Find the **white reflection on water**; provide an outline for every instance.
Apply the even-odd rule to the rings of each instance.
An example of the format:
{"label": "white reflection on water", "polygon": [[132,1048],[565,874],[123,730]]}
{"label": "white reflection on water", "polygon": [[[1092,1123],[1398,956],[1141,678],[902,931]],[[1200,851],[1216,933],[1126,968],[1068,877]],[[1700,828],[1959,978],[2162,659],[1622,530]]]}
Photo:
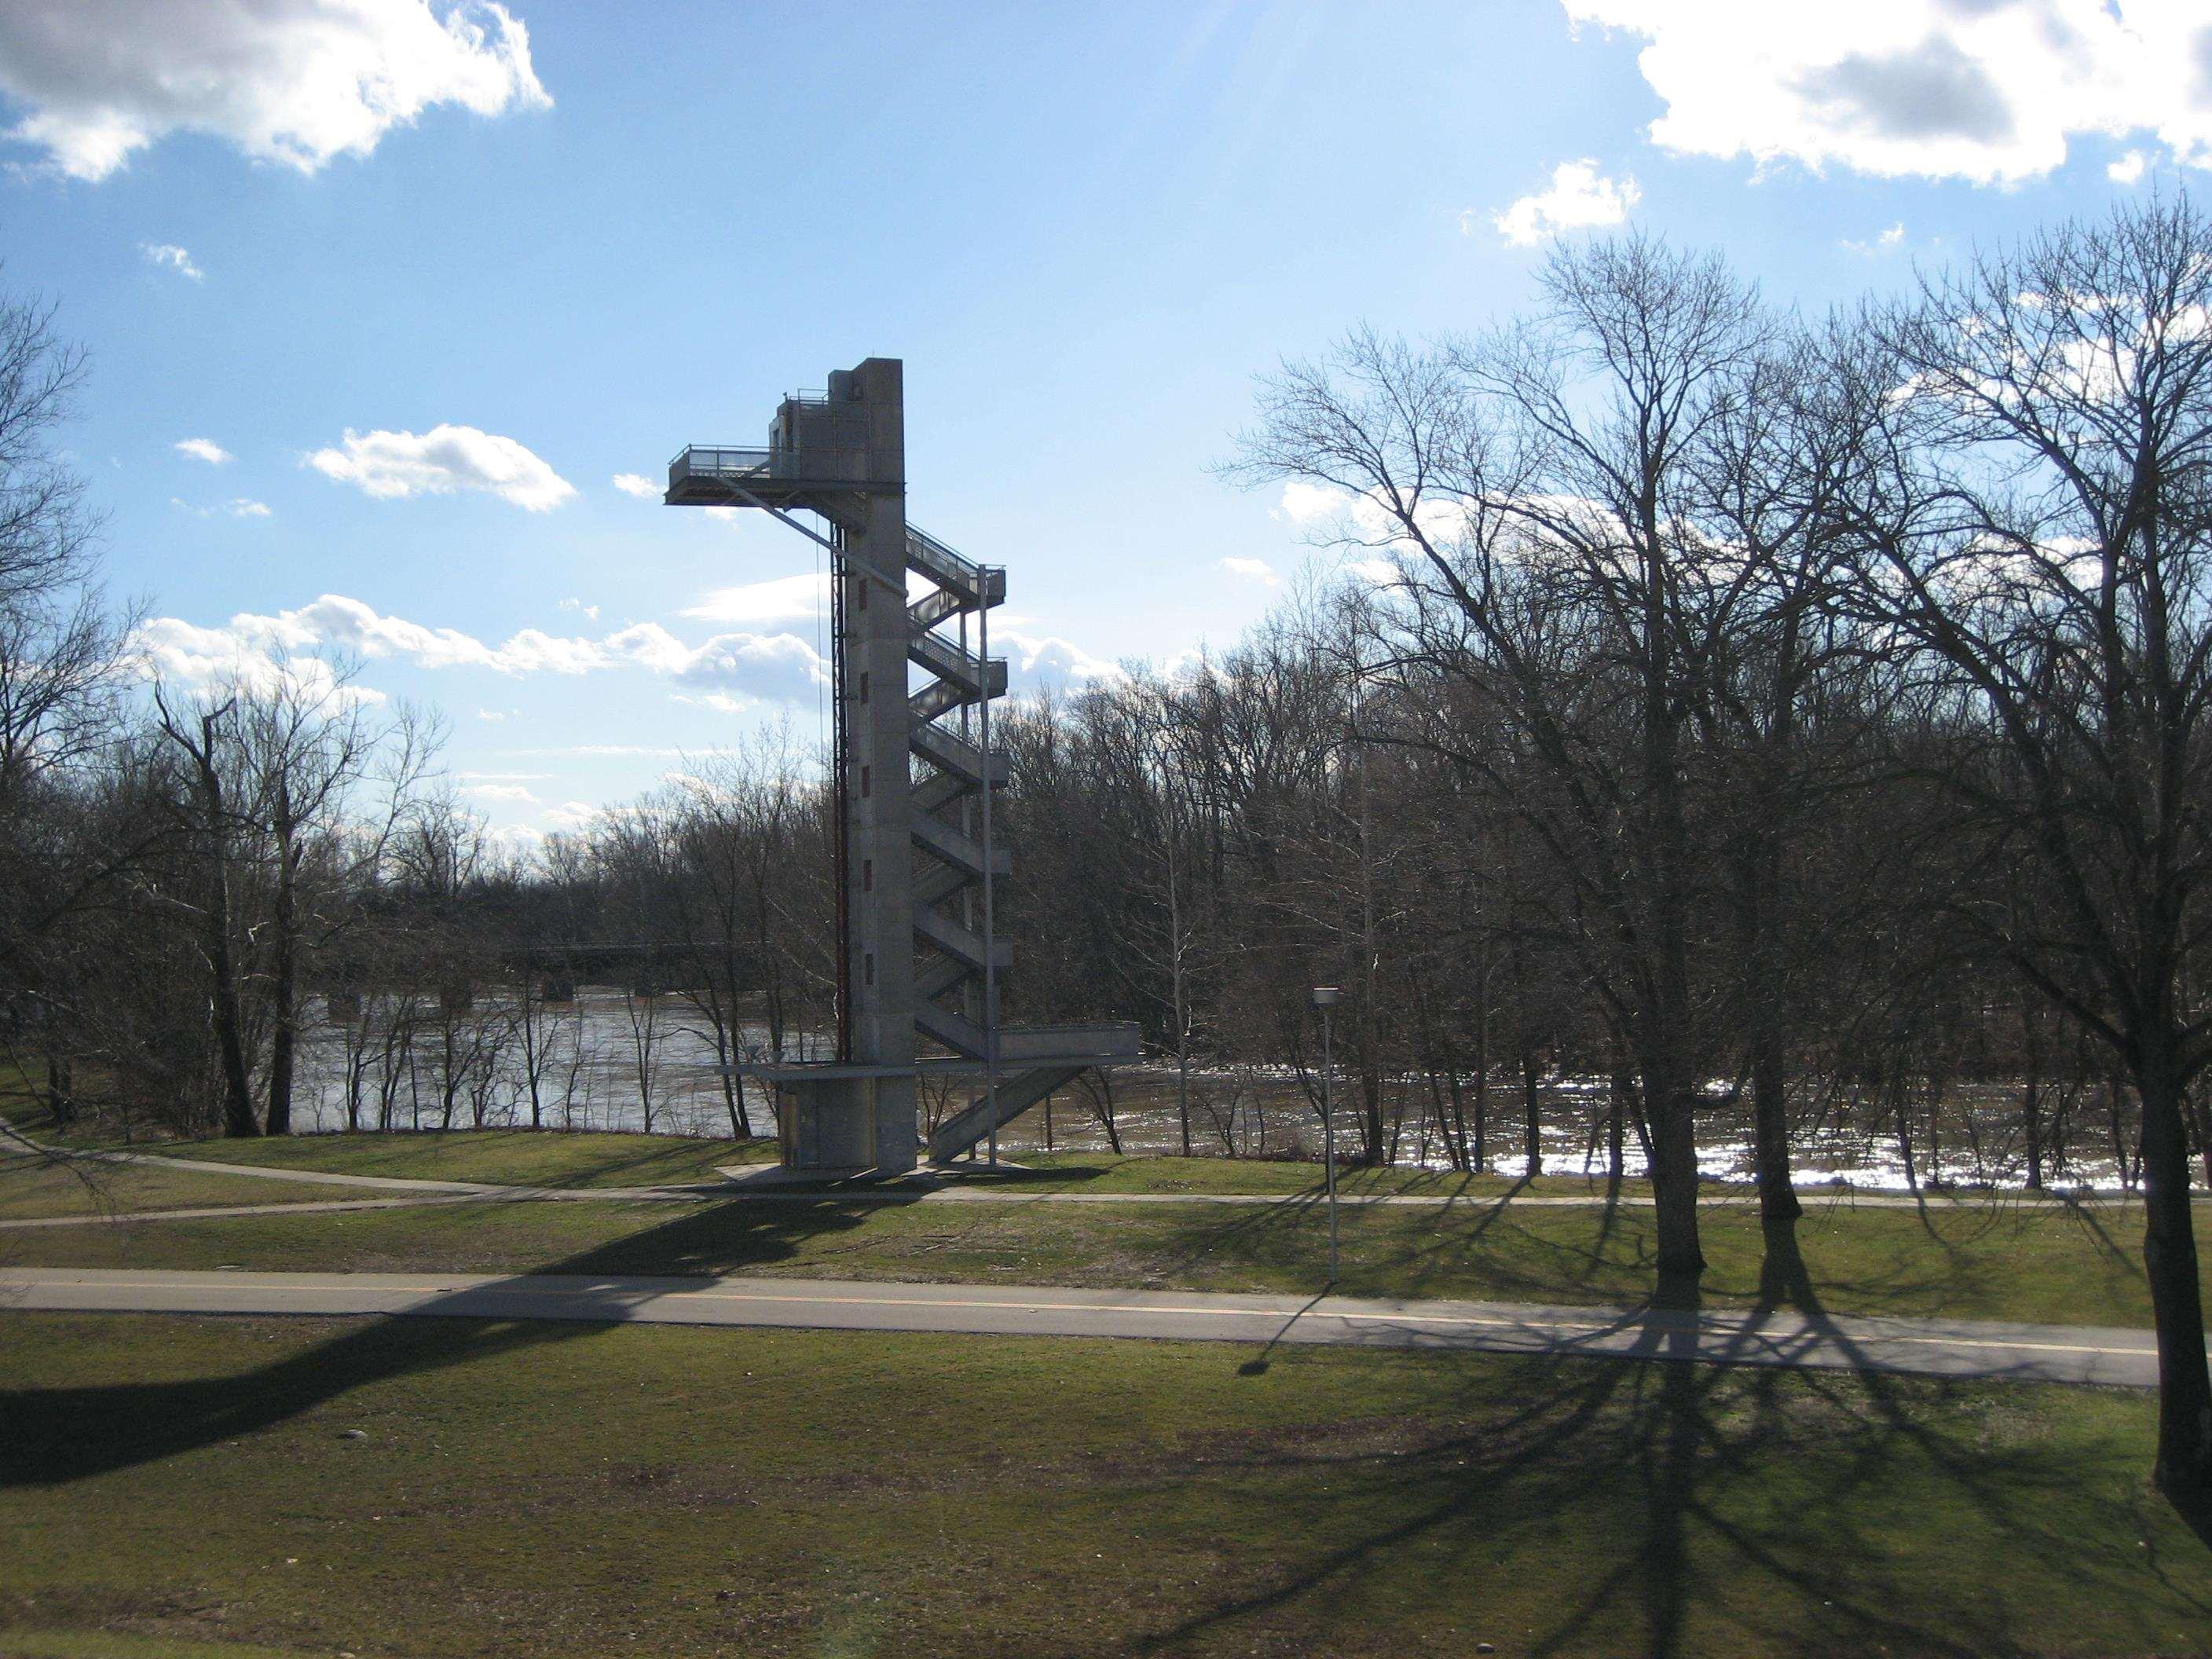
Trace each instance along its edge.
{"label": "white reflection on water", "polygon": [[[684,997],[630,998],[617,988],[581,988],[576,1003],[526,1010],[509,995],[492,992],[448,1017],[433,996],[406,1005],[373,996],[363,1009],[368,1024],[318,1022],[302,1042],[295,1106],[295,1127],[307,1133],[348,1127],[348,1072],[353,1071],[360,1127],[434,1127],[449,1120],[453,1127],[514,1127],[532,1122],[526,1018],[539,1051],[538,1115],[545,1127],[641,1130],[649,1098],[655,1132],[727,1137],[734,1131],[710,1023]],[[1911,1179],[1891,1116],[1835,1109],[1792,1134],[1792,1164],[1800,1182],[1902,1191],[1912,1184],[2019,1188],[2027,1174],[2016,1085],[1989,1085],[1953,1089],[1930,1146],[1923,1112],[1915,1118]],[[1194,1152],[1317,1158],[1322,1137],[1318,1115],[1288,1067],[1249,1067],[1193,1074]],[[1549,1174],[1604,1173],[1605,1080],[1570,1077],[1540,1086],[1544,1167]],[[1164,1154],[1182,1150],[1174,1066],[1156,1062],[1117,1068],[1115,1124],[1125,1152]],[[2077,1103],[2045,1176],[2051,1187],[2117,1191],[2122,1185],[2103,1095],[2093,1091]],[[1001,1151],[1108,1152],[1110,1140],[1080,1090],[1071,1087],[1001,1131]],[[1715,1180],[1748,1181],[1753,1169],[1747,1107],[1719,1091],[1698,1131],[1700,1172]],[[1407,1079],[1386,1090],[1406,1120],[1395,1148],[1397,1164],[1448,1169],[1450,1161],[1423,1118],[1428,1109],[1425,1083]],[[1488,1168],[1508,1176],[1524,1174],[1518,1080],[1491,1089]],[[766,1097],[756,1082],[744,1091],[752,1133],[775,1131]],[[1337,1098],[1339,1154],[1358,1144],[1346,1082]],[[824,1053],[824,1034],[789,1037],[791,1059]],[[1624,1174],[1640,1176],[1644,1161],[1632,1130],[1624,1140]],[[764,1058],[768,1030],[748,1023],[735,1042]]]}

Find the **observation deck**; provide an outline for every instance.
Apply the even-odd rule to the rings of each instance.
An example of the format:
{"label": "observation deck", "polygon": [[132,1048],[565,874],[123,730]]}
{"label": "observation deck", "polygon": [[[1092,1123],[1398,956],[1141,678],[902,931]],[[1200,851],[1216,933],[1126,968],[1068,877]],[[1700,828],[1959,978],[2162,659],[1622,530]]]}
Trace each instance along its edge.
{"label": "observation deck", "polygon": [[865,449],[846,452],[800,451],[713,445],[690,445],[670,461],[665,505],[749,507],[756,502],[787,510],[811,509],[828,496],[848,496],[867,487]]}
{"label": "observation deck", "polygon": [[678,506],[760,506],[780,510],[811,510],[840,522],[840,506],[849,507],[858,495],[903,489],[896,421],[889,441],[879,445],[876,413],[858,393],[858,384],[849,374],[833,375],[830,391],[788,393],[780,404],[765,447],[690,444],[671,461],[665,504]]}

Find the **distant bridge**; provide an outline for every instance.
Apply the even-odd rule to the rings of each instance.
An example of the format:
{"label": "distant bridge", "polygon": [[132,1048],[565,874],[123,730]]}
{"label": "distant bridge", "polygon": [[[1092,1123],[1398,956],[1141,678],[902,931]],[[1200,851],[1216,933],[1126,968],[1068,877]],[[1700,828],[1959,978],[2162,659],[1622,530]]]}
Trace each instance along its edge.
{"label": "distant bridge", "polygon": [[656,994],[685,988],[693,967],[734,957],[739,990],[762,980],[753,951],[742,946],[733,951],[719,941],[520,941],[475,950],[455,960],[432,951],[410,962],[403,957],[380,973],[359,962],[329,963],[315,976],[316,989],[329,996],[357,995],[370,986],[410,981],[442,986],[449,1000],[465,1000],[479,983],[529,978],[569,990],[578,984],[615,984]]}

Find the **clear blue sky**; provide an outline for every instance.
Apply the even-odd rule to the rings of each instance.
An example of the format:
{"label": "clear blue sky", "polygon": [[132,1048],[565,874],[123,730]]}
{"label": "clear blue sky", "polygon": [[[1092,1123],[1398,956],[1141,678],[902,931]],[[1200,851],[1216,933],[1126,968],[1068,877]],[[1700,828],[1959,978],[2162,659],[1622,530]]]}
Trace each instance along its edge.
{"label": "clear blue sky", "polygon": [[675,761],[787,710],[811,742],[818,702],[804,671],[817,633],[793,586],[706,596],[812,571],[811,545],[769,525],[665,508],[617,488],[691,441],[758,441],[779,394],[872,354],[906,359],[911,516],[971,556],[1010,567],[1009,637],[1032,678],[1229,641],[1279,598],[1309,555],[1274,501],[1211,476],[1250,407],[1252,376],[1363,321],[1409,334],[1475,325],[1523,303],[1549,239],[1618,220],[1723,250],[1777,299],[1816,308],[1990,238],[2179,179],[2212,156],[2212,38],[2176,8],[1905,0],[1840,9],[1625,0],[1431,5],[679,5],[515,0],[507,11],[404,0],[168,4],[162,0],[15,0],[0,21],[6,282],[51,299],[93,362],[80,418],[65,434],[104,513],[111,585],[149,602],[153,658],[185,679],[229,651],[365,652],[362,685],[451,714],[450,764],[494,823],[520,834],[653,783]]}

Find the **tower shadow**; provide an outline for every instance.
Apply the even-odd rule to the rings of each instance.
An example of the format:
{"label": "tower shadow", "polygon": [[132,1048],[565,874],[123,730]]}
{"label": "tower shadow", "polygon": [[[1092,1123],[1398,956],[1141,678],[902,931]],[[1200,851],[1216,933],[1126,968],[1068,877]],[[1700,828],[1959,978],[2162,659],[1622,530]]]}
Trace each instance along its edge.
{"label": "tower shadow", "polygon": [[[17,1390],[0,1395],[0,1486],[50,1486],[128,1468],[254,1433],[387,1377],[438,1370],[571,1340],[599,1328],[599,1322],[470,1317],[428,1318],[411,1314],[375,1318],[324,1343],[253,1371],[214,1379]],[[860,1226],[871,1212],[914,1201],[916,1195],[877,1193],[862,1200],[783,1195],[775,1201],[738,1200],[708,1206],[535,1269],[472,1287],[473,1291],[526,1286],[532,1279],[555,1273],[607,1282],[582,1289],[590,1306],[610,1324],[626,1321],[643,1298],[682,1283],[768,1267],[798,1256],[802,1245]],[[657,1285],[624,1288],[617,1279],[654,1274]]]}

